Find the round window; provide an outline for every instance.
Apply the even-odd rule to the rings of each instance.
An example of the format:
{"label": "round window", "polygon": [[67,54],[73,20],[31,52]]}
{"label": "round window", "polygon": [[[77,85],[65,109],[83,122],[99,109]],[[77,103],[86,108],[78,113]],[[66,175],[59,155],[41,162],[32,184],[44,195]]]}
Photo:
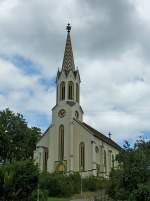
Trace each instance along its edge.
{"label": "round window", "polygon": [[77,120],[79,118],[79,114],[78,111],[75,111],[75,116]]}

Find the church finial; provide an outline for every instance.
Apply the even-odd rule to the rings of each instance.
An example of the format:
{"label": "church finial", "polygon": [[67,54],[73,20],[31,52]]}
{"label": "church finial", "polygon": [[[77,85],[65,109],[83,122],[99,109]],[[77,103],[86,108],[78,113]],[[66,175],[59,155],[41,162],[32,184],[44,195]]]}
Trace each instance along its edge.
{"label": "church finial", "polygon": [[65,48],[63,61],[62,68],[64,70],[67,72],[70,72],[68,71],[72,70],[74,71],[75,69],[74,60],[72,47],[71,40],[70,32],[71,30],[71,26],[69,22],[66,27],[67,33],[68,31],[67,35],[66,44]]}
{"label": "church finial", "polygon": [[108,134],[108,135],[111,140],[111,138],[112,135],[110,131]]}
{"label": "church finial", "polygon": [[66,27],[67,32],[70,32],[71,30],[71,26],[69,22]]}

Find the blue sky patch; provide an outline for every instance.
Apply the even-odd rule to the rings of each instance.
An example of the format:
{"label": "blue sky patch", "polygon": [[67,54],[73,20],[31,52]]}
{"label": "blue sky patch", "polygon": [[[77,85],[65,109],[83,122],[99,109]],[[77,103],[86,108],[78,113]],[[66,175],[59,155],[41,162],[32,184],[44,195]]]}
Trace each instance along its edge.
{"label": "blue sky patch", "polygon": [[39,84],[46,86],[47,86],[48,90],[50,87],[54,87],[55,89],[56,85],[55,78],[51,78],[53,79],[41,79],[39,80]]}
{"label": "blue sky patch", "polygon": [[16,67],[21,69],[22,70],[27,74],[31,74],[29,75],[36,74],[40,74],[39,66],[36,64],[31,60],[22,56],[23,55],[16,54],[14,55],[0,55],[0,57],[1,57],[6,60],[10,62],[16,66]]}
{"label": "blue sky patch", "polygon": [[31,126],[39,127],[43,133],[50,125],[51,124],[50,115],[51,114],[48,115],[35,112],[29,112],[25,114],[24,115],[25,119],[27,119],[29,126],[33,127]]}

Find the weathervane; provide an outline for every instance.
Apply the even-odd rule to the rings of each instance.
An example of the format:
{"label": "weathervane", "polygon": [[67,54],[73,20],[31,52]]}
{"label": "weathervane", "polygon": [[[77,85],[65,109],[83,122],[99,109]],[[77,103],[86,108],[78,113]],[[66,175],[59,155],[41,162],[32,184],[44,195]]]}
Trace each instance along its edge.
{"label": "weathervane", "polygon": [[71,31],[71,27],[69,22],[66,27],[67,32],[70,32]]}

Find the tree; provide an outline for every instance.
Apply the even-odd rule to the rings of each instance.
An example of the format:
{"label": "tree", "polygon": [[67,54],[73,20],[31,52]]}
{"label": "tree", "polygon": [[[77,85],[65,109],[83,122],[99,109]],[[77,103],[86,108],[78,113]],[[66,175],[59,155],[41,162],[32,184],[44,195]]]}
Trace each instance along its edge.
{"label": "tree", "polygon": [[2,166],[0,168],[0,200],[11,201],[30,201],[32,196],[32,193],[36,190],[37,190],[38,183],[38,179],[39,173],[37,166],[35,166],[31,160],[27,160],[29,161],[20,161],[14,162],[16,161],[6,163]]}
{"label": "tree", "polygon": [[22,115],[18,113],[16,114],[8,109],[1,111],[0,112],[0,160],[4,161],[4,162],[8,161],[17,160],[25,160],[30,158],[31,160],[33,157],[33,151],[35,150],[36,144],[39,138],[41,133],[40,129],[35,127],[31,128],[28,127],[26,122]]}
{"label": "tree", "polygon": [[124,147],[124,148],[117,157],[120,167],[118,170],[114,170],[112,171],[110,176],[111,180],[111,184],[109,189],[109,193],[111,197],[115,200],[125,200],[140,201],[140,200],[142,196],[142,201],[149,201],[150,199],[150,187],[149,189],[150,183],[150,141],[146,142],[143,140],[138,140],[132,149],[127,142]]}

